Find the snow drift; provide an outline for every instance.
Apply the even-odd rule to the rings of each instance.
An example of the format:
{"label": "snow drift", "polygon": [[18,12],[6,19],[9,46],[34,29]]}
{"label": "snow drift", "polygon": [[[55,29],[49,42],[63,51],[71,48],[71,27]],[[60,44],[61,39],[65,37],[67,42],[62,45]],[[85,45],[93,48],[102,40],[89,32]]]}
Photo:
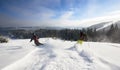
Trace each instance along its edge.
{"label": "snow drift", "polygon": [[[45,44],[37,47],[36,48],[33,44],[29,44],[28,47],[34,46],[35,47],[30,49],[32,49],[30,53],[27,54],[27,55],[11,64],[1,69],[4,70],[120,70],[120,54],[119,56],[120,50],[120,46],[119,44],[105,43],[101,43],[95,42],[97,43],[91,42],[85,42],[82,44],[78,44],[78,43],[74,41],[75,42],[59,40],[58,39],[56,40],[50,38],[46,38],[44,39],[40,39],[41,42]],[[29,40],[24,40],[27,41]],[[16,50],[15,48],[14,50]]]}

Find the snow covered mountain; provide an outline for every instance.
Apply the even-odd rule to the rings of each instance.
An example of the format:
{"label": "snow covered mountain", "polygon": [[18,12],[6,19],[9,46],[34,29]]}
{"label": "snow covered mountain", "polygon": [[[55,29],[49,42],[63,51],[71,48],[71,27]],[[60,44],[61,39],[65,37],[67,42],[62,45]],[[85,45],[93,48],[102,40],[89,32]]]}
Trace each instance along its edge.
{"label": "snow covered mountain", "polygon": [[29,39],[14,40],[10,40],[10,42],[8,43],[4,43],[0,44],[0,62],[2,62],[0,65],[0,69],[5,70],[120,70],[120,54],[119,56],[120,50],[120,44],[107,43],[91,42],[83,42],[83,44],[79,44],[75,41],[71,42],[72,41],[65,41],[57,39],[45,38],[41,38],[40,41],[41,42],[45,44],[37,47],[36,47],[33,42],[31,43],[29,43]]}
{"label": "snow covered mountain", "polygon": [[107,22],[103,22],[93,25],[92,25],[89,27],[87,28],[92,28],[97,30],[97,31],[105,29],[103,30],[109,30],[111,25],[113,24],[116,25],[117,23],[119,29],[120,27],[120,21],[115,21],[117,22],[111,21]]}

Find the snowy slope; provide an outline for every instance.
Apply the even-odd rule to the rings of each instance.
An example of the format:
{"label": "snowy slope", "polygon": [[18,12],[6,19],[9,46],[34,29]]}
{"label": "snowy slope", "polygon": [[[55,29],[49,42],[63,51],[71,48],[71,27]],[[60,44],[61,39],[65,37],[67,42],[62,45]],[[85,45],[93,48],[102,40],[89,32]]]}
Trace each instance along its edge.
{"label": "snowy slope", "polygon": [[14,62],[14,61],[18,61],[17,60],[22,58],[24,56],[30,52],[31,52],[31,50],[35,47],[31,46],[32,44],[28,42],[30,41],[26,39],[24,40],[20,39],[22,40],[18,39],[20,40],[9,40],[9,42],[7,43],[0,43],[0,63],[1,61],[0,66],[0,70],[1,70],[1,68],[5,67],[5,66],[10,64]]}
{"label": "snowy slope", "polygon": [[[26,47],[30,47],[29,50],[29,52],[31,48],[32,49],[31,52],[27,53],[27,55],[23,57],[16,61],[12,61],[15,63],[12,63],[9,65],[1,69],[4,70],[120,70],[120,54],[119,56],[120,50],[120,44],[105,43],[91,42],[84,42],[82,45],[75,42],[68,41],[56,40],[50,38],[46,38],[44,39],[40,39],[41,42],[45,44],[43,45],[38,47],[34,47],[33,42],[32,44],[28,43],[26,46]],[[28,51],[28,48],[23,47],[26,44],[22,43],[23,42],[28,41],[30,40],[18,40],[18,42],[17,43],[21,41],[22,42],[20,43],[23,49],[27,49]],[[10,55],[19,56],[19,54],[8,54],[10,57]],[[8,50],[3,50],[7,53],[9,53]],[[4,44],[4,48],[5,47],[9,44]],[[20,51],[15,51],[18,49],[14,49],[14,51],[18,52]],[[4,61],[7,59],[3,60]],[[1,51],[1,47],[0,49]],[[11,44],[12,46],[12,43]]]}
{"label": "snowy slope", "polygon": [[111,25],[114,23],[111,22],[107,24],[105,24],[105,25],[101,27],[96,29],[97,31],[105,29],[105,30],[109,30]]}
{"label": "snowy slope", "polygon": [[111,21],[107,22],[104,22],[93,25],[87,28],[93,28],[94,30],[94,28],[98,31],[105,29],[103,30],[109,30],[112,24],[116,25],[116,23],[119,29],[120,27],[120,21]]}

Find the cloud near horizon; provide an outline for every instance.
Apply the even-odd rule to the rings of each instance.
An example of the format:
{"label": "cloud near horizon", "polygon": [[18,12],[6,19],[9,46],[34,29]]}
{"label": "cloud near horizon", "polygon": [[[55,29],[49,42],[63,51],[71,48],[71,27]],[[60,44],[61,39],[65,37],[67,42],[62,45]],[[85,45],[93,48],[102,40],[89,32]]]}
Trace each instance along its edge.
{"label": "cloud near horizon", "polygon": [[[118,0],[43,0],[45,1],[41,0],[0,0],[0,26],[42,26],[50,26],[54,27],[55,26],[64,27],[68,27],[72,26],[75,27],[77,26],[86,27],[86,23],[87,23],[94,19],[95,21],[96,19],[94,18],[99,17],[108,15],[108,13],[110,13],[109,15],[113,15],[117,13],[120,13],[120,4],[119,6],[120,1]],[[90,22],[88,26],[92,24]],[[108,18],[107,16],[106,18]]]}

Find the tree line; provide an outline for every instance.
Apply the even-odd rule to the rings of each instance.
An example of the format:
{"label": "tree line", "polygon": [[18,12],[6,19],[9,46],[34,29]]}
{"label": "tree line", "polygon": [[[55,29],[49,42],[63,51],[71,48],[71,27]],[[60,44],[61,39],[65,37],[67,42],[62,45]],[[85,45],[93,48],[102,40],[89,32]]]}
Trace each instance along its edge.
{"label": "tree line", "polygon": [[47,37],[58,38],[65,40],[67,40],[76,41],[80,39],[80,32],[82,32],[86,34],[86,39],[87,37],[86,41],[102,42],[109,42],[120,43],[120,36],[119,38],[120,34],[120,28],[118,28],[118,25],[111,25],[109,29],[107,30],[103,29],[98,31],[94,28],[95,29],[91,28],[83,29],[82,30],[76,29],[69,29],[57,30],[41,29],[32,31],[34,30],[22,30],[24,29],[18,30],[12,30],[8,31],[8,34],[6,34],[10,36],[9,37],[17,39],[27,39],[31,38],[33,32],[35,33],[41,38]]}

